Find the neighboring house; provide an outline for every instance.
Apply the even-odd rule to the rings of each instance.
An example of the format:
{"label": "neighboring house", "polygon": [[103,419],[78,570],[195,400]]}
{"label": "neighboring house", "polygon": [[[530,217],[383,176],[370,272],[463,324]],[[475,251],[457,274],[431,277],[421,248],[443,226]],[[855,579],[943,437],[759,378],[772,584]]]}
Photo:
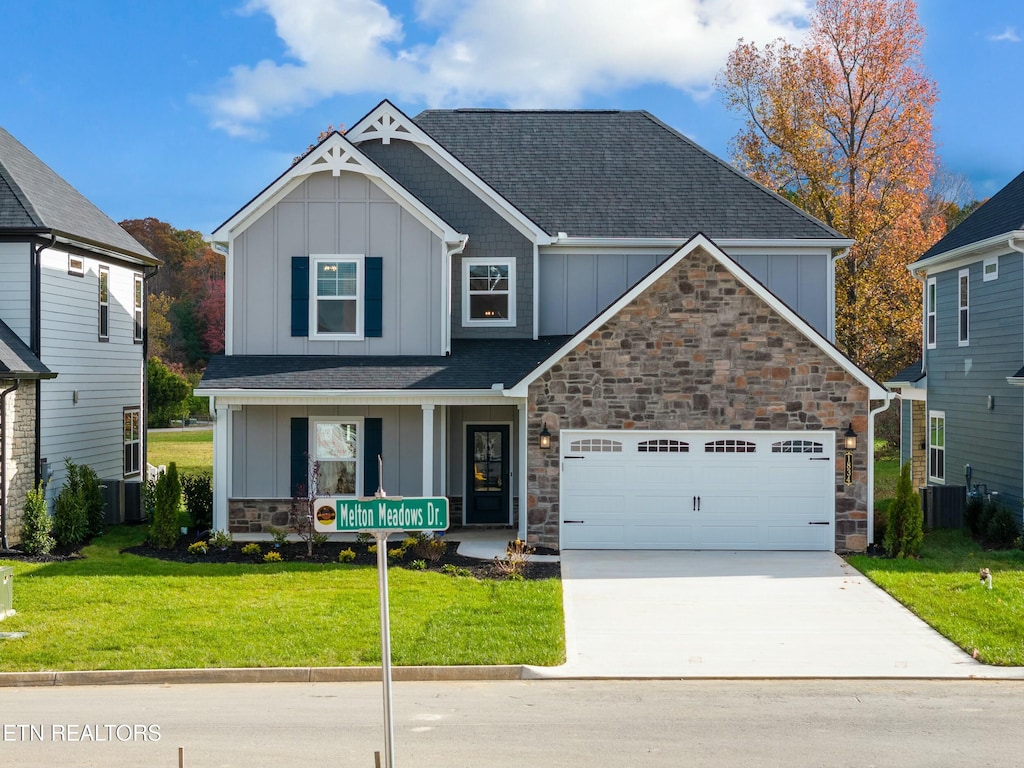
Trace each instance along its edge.
{"label": "neighboring house", "polygon": [[15,544],[26,494],[40,478],[48,478],[47,496],[52,499],[64,482],[64,458],[92,467],[103,481],[116,488],[120,481],[140,478],[144,460],[144,282],[146,270],[160,263],[149,252],[7,132],[0,127],[0,469],[0,518],[8,543]]}
{"label": "neighboring house", "polygon": [[[884,406],[890,395],[833,347],[834,262],[852,242],[751,180],[645,112],[453,110],[424,112],[413,120],[385,100],[344,134],[329,135],[213,233],[227,249],[226,355],[211,360],[197,393],[210,396],[216,416],[214,444],[215,527],[254,534],[287,522],[291,499],[307,484],[308,465],[316,461],[319,496],[371,496],[381,485],[389,495],[449,497],[454,524],[514,526],[518,535],[536,544],[565,548],[865,549],[870,537],[870,400]],[[860,439],[847,485],[836,439],[852,424]]]}
{"label": "neighboring house", "polygon": [[1001,497],[1020,518],[1024,487],[1024,366],[1024,172],[966,218],[910,266],[923,285],[923,358],[886,384],[901,393],[901,462],[910,461],[916,486],[978,486]]}

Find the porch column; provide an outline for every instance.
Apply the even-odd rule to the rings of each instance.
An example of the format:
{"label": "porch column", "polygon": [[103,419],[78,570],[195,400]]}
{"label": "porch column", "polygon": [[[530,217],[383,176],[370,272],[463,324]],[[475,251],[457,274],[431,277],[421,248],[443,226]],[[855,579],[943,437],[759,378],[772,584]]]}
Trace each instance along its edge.
{"label": "porch column", "polygon": [[214,409],[215,418],[213,440],[213,529],[217,531],[226,531],[228,520],[228,499],[229,491],[228,482],[230,460],[229,445],[231,411],[228,406],[214,403]]}
{"label": "porch column", "polygon": [[527,418],[528,405],[525,400],[517,403],[518,427],[518,440],[517,444],[518,454],[519,472],[516,485],[518,489],[519,503],[518,538],[523,541],[527,541],[527,529],[529,505],[528,488],[528,446],[530,437],[528,433]]}
{"label": "porch column", "polygon": [[428,497],[433,496],[434,434],[434,412],[435,406],[431,404],[422,404],[422,495]]}

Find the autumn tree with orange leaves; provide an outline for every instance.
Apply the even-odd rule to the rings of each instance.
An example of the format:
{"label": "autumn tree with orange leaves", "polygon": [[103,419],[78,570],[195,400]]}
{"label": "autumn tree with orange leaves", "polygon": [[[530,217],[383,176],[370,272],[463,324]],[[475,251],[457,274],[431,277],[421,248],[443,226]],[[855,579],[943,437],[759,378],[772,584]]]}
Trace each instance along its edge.
{"label": "autumn tree with orange leaves", "polygon": [[836,343],[850,358],[882,381],[919,356],[921,332],[920,284],[905,268],[945,232],[945,223],[927,196],[936,164],[931,115],[937,95],[935,83],[926,75],[920,57],[924,36],[913,0],[817,0],[806,37],[800,46],[778,40],[763,47],[739,40],[716,84],[728,107],[744,116],[747,124],[732,142],[733,161],[746,172],[856,242],[847,255],[836,263]]}

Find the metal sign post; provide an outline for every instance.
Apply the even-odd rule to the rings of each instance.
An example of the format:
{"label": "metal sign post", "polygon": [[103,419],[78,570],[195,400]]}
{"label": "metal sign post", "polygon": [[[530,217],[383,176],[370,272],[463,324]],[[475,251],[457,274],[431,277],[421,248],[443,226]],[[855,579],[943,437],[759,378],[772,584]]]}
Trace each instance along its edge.
{"label": "metal sign post", "polygon": [[393,747],[394,736],[392,706],[392,684],[387,566],[387,543],[389,530],[377,530],[373,532],[376,541],[379,588],[383,692],[385,737],[384,764],[386,768],[394,768]]}

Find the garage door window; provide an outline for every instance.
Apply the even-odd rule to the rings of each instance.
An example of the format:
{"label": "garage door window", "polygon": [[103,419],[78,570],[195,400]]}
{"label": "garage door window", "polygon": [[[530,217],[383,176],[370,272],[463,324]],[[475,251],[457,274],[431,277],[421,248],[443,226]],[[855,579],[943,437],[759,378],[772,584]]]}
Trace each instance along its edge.
{"label": "garage door window", "polygon": [[689,452],[689,447],[688,443],[682,441],[670,439],[657,439],[655,440],[650,440],[639,443],[637,451],[641,453],[684,453]]}
{"label": "garage door window", "polygon": [[756,449],[755,443],[746,441],[733,439],[723,439],[705,443],[705,453],[754,453]]}
{"label": "garage door window", "polygon": [[572,452],[622,453],[622,442],[606,439],[590,438],[581,440],[573,441],[569,447]]}
{"label": "garage door window", "polygon": [[772,443],[772,453],[814,453],[818,454],[823,453],[823,445],[817,442],[804,440],[788,440]]}

